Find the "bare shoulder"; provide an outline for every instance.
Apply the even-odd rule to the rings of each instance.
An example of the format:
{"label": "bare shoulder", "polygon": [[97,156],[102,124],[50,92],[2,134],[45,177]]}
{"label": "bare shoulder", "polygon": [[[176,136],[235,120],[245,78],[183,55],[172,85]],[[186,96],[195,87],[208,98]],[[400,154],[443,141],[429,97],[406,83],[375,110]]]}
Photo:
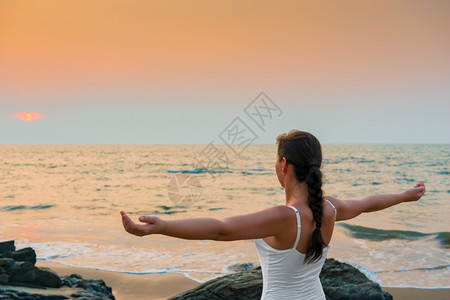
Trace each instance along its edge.
{"label": "bare shoulder", "polygon": [[[267,209],[268,212],[272,218],[278,220],[279,223],[280,221],[280,224],[289,224],[289,222],[296,221],[295,214],[293,210],[289,207],[285,205],[277,205],[279,206],[274,206]],[[299,211],[303,211],[300,208]],[[303,212],[302,216],[305,213]]]}
{"label": "bare shoulder", "polygon": [[[329,196],[328,195],[324,197],[325,202],[329,202],[328,201],[338,210],[345,204],[345,201],[342,200],[335,197]],[[328,203],[327,203],[328,205],[326,206],[332,206]]]}
{"label": "bare shoulder", "polygon": [[252,213],[247,216],[254,217],[258,217],[274,219],[282,219],[286,217],[289,213],[292,213],[292,209],[284,205],[277,205],[279,206],[274,206],[266,208],[257,212]]}
{"label": "bare shoulder", "polygon": [[366,210],[367,201],[365,201],[350,199],[346,199],[344,200],[329,196],[323,198],[329,201],[335,206],[336,210],[336,221],[342,221],[346,220],[351,219],[359,215]]}
{"label": "bare shoulder", "polygon": [[285,205],[280,205],[276,206],[269,208],[273,213],[278,215],[279,216],[283,217],[294,214],[293,213],[293,210],[287,206]]}
{"label": "bare shoulder", "polygon": [[324,196],[324,199],[329,201],[334,205],[336,205],[338,201],[339,202],[340,200],[338,198],[330,196],[326,195],[328,196]]}
{"label": "bare shoulder", "polygon": [[336,209],[337,209],[339,199],[329,196],[325,196],[324,198],[323,205],[323,209],[325,219],[332,218],[334,219],[337,213]]}

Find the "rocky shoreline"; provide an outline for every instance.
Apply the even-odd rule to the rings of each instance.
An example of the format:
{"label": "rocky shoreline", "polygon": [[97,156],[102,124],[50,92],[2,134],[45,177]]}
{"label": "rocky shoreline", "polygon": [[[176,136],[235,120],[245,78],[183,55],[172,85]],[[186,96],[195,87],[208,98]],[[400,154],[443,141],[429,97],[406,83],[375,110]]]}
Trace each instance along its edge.
{"label": "rocky shoreline", "polygon": [[[98,300],[115,299],[112,293],[111,287],[108,287],[103,280],[97,280],[83,279],[82,276],[75,274],[60,277],[53,271],[47,268],[40,267],[36,267],[36,252],[31,248],[27,248],[16,250],[14,241],[0,242],[0,299],[23,299],[52,300],[59,299]],[[31,288],[35,291],[42,290],[42,293],[32,293],[21,291],[13,287],[22,287]],[[66,295],[59,294],[57,289],[62,290],[69,287],[73,293]],[[43,293],[50,289],[52,293]]]}
{"label": "rocky shoreline", "polygon": [[[83,279],[80,275],[74,274],[59,277],[54,271],[47,268],[35,266],[36,260],[36,252],[31,248],[15,250],[14,241],[0,242],[0,299],[36,299],[40,300],[61,299],[97,300],[104,299],[115,299],[111,287],[107,286],[103,280]],[[262,288],[262,276],[260,267],[252,264],[244,264],[233,267],[234,273],[216,278],[171,298],[171,300],[194,299],[206,299],[210,300],[219,299],[260,299]],[[382,291],[380,286],[368,279],[365,275],[355,268],[347,264],[331,259],[327,259],[320,275],[320,279],[327,299],[353,299],[386,300],[394,299],[389,293]],[[32,292],[23,291],[24,287],[32,289]]]}

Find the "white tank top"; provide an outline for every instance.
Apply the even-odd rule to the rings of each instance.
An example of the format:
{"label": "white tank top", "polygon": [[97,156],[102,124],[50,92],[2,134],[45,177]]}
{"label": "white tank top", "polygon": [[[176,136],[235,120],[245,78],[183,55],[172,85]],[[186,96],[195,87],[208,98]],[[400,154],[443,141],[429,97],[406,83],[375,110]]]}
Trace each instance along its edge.
{"label": "white tank top", "polygon": [[296,299],[321,300],[325,299],[325,297],[319,277],[320,273],[328,252],[328,247],[324,248],[322,257],[317,261],[308,264],[304,262],[305,255],[296,249],[300,238],[301,220],[298,210],[292,206],[288,206],[295,211],[297,222],[297,234],[295,242],[292,248],[281,250],[274,249],[262,239],[258,239],[254,240],[260,260],[263,278],[263,290],[261,299],[268,300],[283,300],[281,299],[291,300]]}

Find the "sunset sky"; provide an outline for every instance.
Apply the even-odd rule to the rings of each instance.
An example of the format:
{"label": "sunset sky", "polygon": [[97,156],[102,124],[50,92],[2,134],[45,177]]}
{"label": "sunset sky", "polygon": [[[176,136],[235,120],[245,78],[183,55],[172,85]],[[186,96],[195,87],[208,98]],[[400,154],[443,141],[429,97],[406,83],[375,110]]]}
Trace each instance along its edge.
{"label": "sunset sky", "polygon": [[[61,0],[0,0],[0,144],[130,143],[139,144],[164,143],[220,143],[219,134],[238,116],[259,136],[254,143],[273,143],[279,133],[295,128],[312,132],[324,143],[450,143],[450,0],[369,1],[245,1],[217,0],[211,1]],[[262,131],[243,111],[262,91],[281,109],[282,113],[268,122]],[[39,118],[32,120],[15,117],[20,113],[39,113]]]}

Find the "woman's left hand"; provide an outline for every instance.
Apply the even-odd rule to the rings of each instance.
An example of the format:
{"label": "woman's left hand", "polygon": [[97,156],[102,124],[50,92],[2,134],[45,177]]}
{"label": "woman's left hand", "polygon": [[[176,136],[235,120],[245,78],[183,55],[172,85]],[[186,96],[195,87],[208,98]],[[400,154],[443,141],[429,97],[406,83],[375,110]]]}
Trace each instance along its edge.
{"label": "woman's left hand", "polygon": [[158,233],[161,229],[162,221],[161,219],[155,216],[140,216],[139,221],[145,224],[137,224],[131,220],[131,218],[123,211],[121,211],[122,221],[124,229],[129,233],[141,237],[146,235]]}
{"label": "woman's left hand", "polygon": [[404,197],[404,202],[415,201],[419,200],[424,194],[426,190],[425,185],[423,182],[416,184],[414,187],[403,192],[402,194]]}

